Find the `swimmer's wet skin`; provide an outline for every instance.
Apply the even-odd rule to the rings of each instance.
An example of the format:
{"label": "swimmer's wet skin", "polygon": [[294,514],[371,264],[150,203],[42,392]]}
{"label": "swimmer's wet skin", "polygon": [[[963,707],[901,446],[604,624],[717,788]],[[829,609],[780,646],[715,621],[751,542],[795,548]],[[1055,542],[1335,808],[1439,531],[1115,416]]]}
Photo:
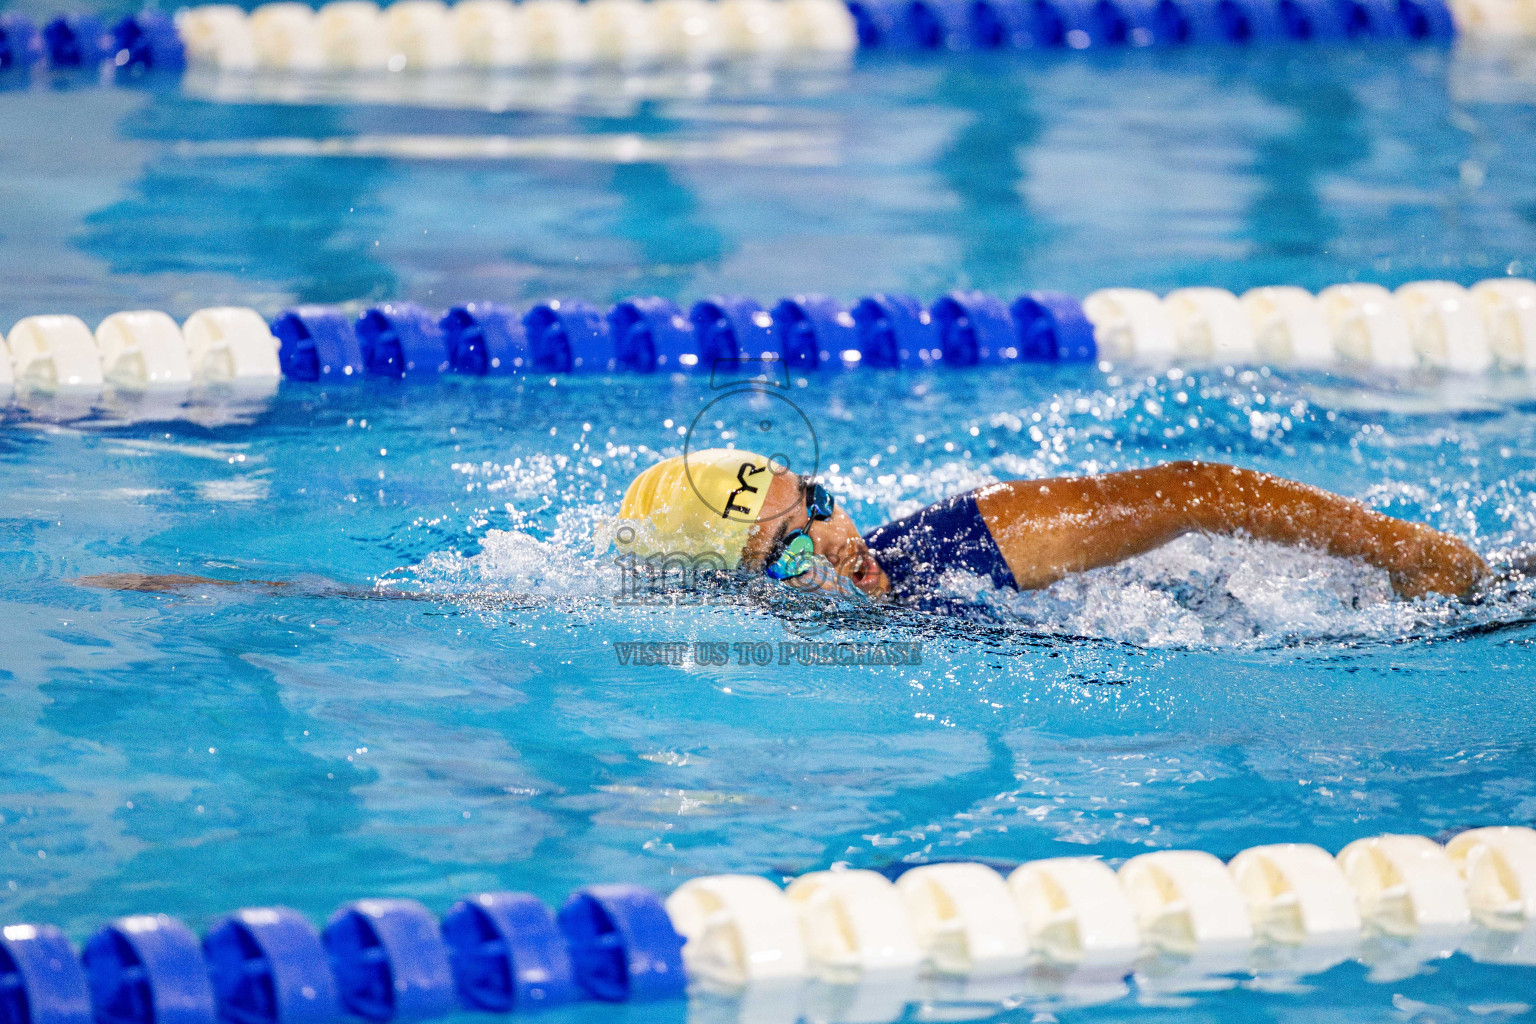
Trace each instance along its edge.
{"label": "swimmer's wet skin", "polygon": [[1436,593],[1467,599],[1490,574],[1486,563],[1463,541],[1431,528],[1378,513],[1353,500],[1301,483],[1229,465],[1192,461],[1093,476],[1001,482],[958,495],[862,535],[842,508],[823,518],[808,507],[809,481],[751,452],[717,449],[662,461],[639,475],[626,493],[620,516],[639,522],[637,553],[719,558],[728,567],[759,571],[783,562],[786,542],[802,532],[810,537],[815,553],[866,594],[908,604],[934,593],[943,574],[957,569],[1021,590],[1042,588],[1075,572],[1111,565],[1195,532],[1234,535],[1361,560],[1388,573],[1394,590],[1405,599]]}
{"label": "swimmer's wet skin", "polygon": [[[720,567],[791,578],[809,569],[810,553],[826,561],[837,574],[871,597],[913,605],[937,594],[943,574],[959,570],[1020,591],[1045,587],[1072,573],[1108,566],[1160,547],[1187,533],[1235,535],[1361,560],[1388,573],[1395,592],[1408,599],[1437,593],[1468,600],[1491,575],[1487,565],[1467,544],[1448,534],[1370,510],[1358,502],[1303,483],[1229,465],[1190,461],[1093,476],[1000,482],[962,493],[863,535],[823,488],[753,452],[714,449],[665,460],[639,474],[626,491],[619,515],[638,527],[629,546],[639,557],[679,555],[706,560]],[[158,592],[242,583],[199,576],[116,573],[81,577],[78,585],[125,591]],[[317,596],[422,597],[328,583],[285,591]],[[252,580],[242,584],[272,590],[290,583]]]}

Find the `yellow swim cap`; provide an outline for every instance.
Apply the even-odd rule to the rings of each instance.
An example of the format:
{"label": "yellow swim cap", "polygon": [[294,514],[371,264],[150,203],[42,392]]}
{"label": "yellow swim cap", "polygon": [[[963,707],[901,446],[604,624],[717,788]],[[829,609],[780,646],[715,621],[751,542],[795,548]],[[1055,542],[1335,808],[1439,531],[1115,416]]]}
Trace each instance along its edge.
{"label": "yellow swim cap", "polygon": [[723,557],[726,568],[737,568],[749,533],[756,522],[773,475],[770,459],[747,451],[728,449],[710,449],[669,458],[643,471],[630,484],[621,503],[620,518],[643,521],[649,528],[642,528],[627,548],[642,557],[661,554],[716,555]]}

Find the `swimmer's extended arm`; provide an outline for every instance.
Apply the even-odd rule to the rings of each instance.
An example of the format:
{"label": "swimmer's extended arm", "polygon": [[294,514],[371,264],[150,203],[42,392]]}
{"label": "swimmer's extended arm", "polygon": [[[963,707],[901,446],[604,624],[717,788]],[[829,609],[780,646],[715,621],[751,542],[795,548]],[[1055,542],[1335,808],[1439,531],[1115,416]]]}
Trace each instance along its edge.
{"label": "swimmer's extended arm", "polygon": [[414,601],[441,604],[466,601],[481,609],[499,608],[514,609],[540,606],[538,600],[528,595],[501,591],[455,593],[442,593],[394,589],[383,585],[357,586],[311,576],[282,581],[264,580],[231,580],[183,574],[102,573],[78,577],[70,581],[77,586],[104,590],[151,593],[178,593],[209,588],[245,588],[258,595],[281,595],[300,598],[338,598],[364,600]]}
{"label": "swimmer's extended arm", "polygon": [[231,588],[252,588],[259,592],[279,592],[304,597],[390,598],[406,596],[400,593],[353,586],[316,578],[285,581],[261,580],[231,580],[183,574],[102,573],[78,577],[71,581],[77,586],[115,591],[157,593],[176,593],[210,587]]}
{"label": "swimmer's extended arm", "polygon": [[196,587],[209,586],[229,587],[236,586],[285,587],[287,583],[280,581],[233,581],[200,576],[181,574],[103,573],[79,577],[71,581],[76,585],[90,588],[134,592],[175,592]]}
{"label": "swimmer's extended arm", "polygon": [[1406,598],[1433,593],[1466,597],[1489,571],[1481,558],[1460,540],[1431,528],[1380,514],[1353,500],[1302,483],[1236,467],[1202,462],[1177,462],[1146,469],[1094,476],[1011,482],[985,487],[976,493],[979,508],[1021,589],[1044,587],[1070,573],[1108,565],[1161,546],[1186,533],[1244,534],[1263,541],[1317,549],[1343,558],[1359,558],[1388,572],[1395,591]]}

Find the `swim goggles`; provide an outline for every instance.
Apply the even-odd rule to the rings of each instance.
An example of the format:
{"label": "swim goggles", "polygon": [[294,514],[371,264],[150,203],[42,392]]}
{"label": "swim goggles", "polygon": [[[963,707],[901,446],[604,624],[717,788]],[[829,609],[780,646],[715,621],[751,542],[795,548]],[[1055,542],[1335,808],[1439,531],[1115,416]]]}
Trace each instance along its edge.
{"label": "swim goggles", "polygon": [[[814,553],[814,541],[806,529],[797,528],[786,535],[776,558],[767,563],[765,571],[768,576],[776,580],[788,580],[802,575],[810,570]],[[806,508],[811,522],[830,520],[836,506],[830,492],[822,484],[810,482],[806,489]]]}

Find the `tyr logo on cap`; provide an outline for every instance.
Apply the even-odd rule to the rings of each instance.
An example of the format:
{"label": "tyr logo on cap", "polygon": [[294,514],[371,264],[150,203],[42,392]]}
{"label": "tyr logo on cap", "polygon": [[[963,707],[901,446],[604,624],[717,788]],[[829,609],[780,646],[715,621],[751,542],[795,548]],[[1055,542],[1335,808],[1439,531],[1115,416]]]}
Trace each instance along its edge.
{"label": "tyr logo on cap", "polygon": [[751,507],[736,504],[736,498],[745,492],[757,495],[759,488],[748,482],[747,477],[762,473],[767,466],[755,466],[749,461],[744,461],[740,466],[737,473],[737,479],[740,486],[730,492],[725,503],[725,508],[721,513],[721,518],[729,518],[729,514],[734,511],[742,514],[751,515]]}

